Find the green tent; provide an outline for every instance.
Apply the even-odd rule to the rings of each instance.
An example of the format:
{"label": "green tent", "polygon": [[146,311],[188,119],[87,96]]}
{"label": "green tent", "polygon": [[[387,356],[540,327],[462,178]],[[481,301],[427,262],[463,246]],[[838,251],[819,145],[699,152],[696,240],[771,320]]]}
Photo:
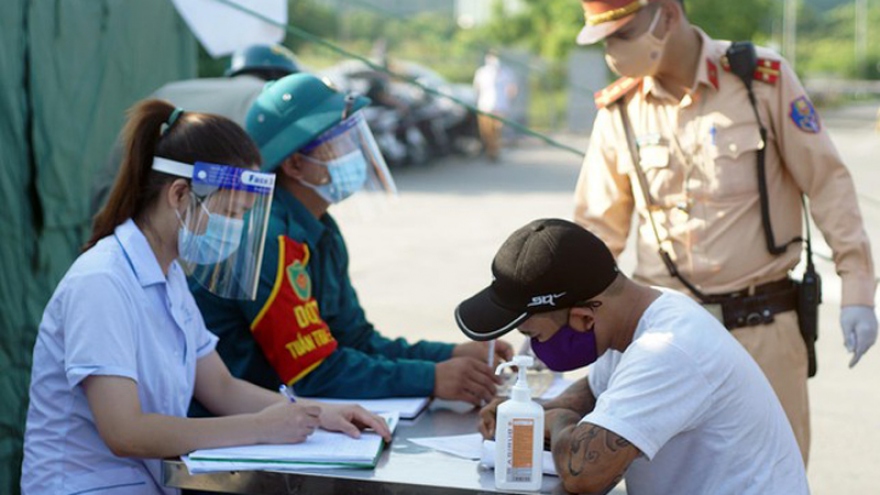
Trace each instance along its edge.
{"label": "green tent", "polygon": [[144,0],[125,2],[110,0],[64,0],[48,1],[4,0],[0,3],[0,176],[0,344],[0,494],[18,494],[20,469],[33,345],[42,311],[56,285],[80,250],[90,228],[89,201],[94,175],[100,170],[124,120],[124,110],[166,82],[196,76],[197,45],[188,28],[169,0]]}

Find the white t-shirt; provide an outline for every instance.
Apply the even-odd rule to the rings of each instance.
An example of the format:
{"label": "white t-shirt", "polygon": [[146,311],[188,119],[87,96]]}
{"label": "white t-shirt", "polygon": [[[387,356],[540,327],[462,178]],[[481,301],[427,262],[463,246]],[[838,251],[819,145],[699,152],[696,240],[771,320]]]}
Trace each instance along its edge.
{"label": "white t-shirt", "polygon": [[478,94],[477,106],[479,110],[501,114],[509,112],[511,108],[511,99],[508,93],[508,88],[515,87],[516,81],[511,71],[505,67],[500,65],[484,65],[476,71],[474,79],[474,86],[477,90]]}
{"label": "white t-shirt", "polygon": [[641,317],[632,342],[624,352],[608,351],[592,366],[588,381],[597,399],[596,409],[581,420],[610,430],[629,441],[645,455],[634,460],[625,475],[628,494],[796,495],[809,493],[803,462],[794,435],[778,400],[761,370],[744,349],[715,318],[687,296],[665,289]]}

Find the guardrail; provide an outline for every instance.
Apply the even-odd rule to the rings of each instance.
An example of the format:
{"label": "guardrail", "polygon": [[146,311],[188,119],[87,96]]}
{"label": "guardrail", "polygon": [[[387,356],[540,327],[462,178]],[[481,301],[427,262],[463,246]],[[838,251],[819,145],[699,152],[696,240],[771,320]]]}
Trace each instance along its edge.
{"label": "guardrail", "polygon": [[839,95],[843,94],[863,96],[871,95],[880,96],[880,80],[851,80],[829,79],[815,78],[813,79],[804,79],[804,85],[808,92],[814,97]]}

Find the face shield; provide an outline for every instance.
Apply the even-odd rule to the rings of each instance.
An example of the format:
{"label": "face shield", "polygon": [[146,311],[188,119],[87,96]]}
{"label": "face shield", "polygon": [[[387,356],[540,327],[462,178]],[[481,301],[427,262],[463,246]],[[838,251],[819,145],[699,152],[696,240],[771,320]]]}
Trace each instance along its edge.
{"label": "face shield", "polygon": [[328,171],[328,179],[325,183],[317,185],[305,183],[330,203],[337,203],[361,190],[380,192],[394,196],[397,192],[395,184],[383,157],[361,112],[357,112],[322,134],[299,150],[299,155],[307,161],[325,166]]}
{"label": "face shield", "polygon": [[158,171],[191,179],[191,199],[183,214],[178,214],[180,225],[178,238],[179,262],[189,277],[218,297],[255,300],[265,239],[276,175],[243,168],[199,162],[192,165],[155,156],[152,168]]}

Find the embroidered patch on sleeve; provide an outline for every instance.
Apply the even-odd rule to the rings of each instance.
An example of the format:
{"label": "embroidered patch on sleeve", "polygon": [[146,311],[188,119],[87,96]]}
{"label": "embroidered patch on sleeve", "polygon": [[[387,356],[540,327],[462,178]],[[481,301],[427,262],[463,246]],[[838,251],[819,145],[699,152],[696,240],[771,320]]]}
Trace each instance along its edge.
{"label": "embroidered patch on sleeve", "polygon": [[792,101],[790,105],[790,118],[797,127],[803,131],[810,133],[817,133],[821,131],[821,126],[818,115],[809,99],[805,96],[801,96]]}

